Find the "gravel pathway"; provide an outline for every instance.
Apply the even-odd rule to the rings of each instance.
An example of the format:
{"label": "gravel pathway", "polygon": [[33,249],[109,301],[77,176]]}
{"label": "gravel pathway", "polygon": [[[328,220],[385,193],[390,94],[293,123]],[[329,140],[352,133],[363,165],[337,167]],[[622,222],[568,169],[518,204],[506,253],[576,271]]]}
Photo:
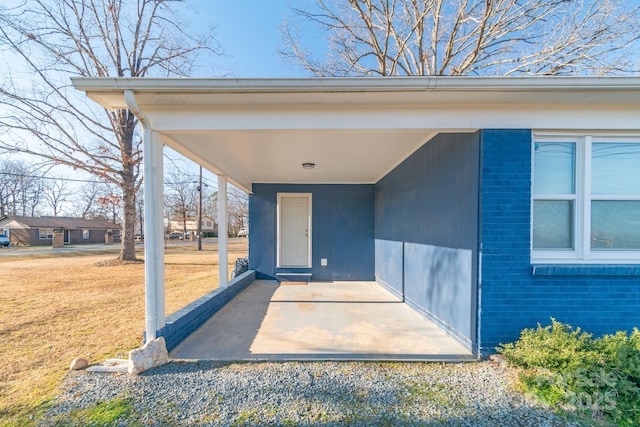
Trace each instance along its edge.
{"label": "gravel pathway", "polygon": [[68,414],[114,399],[127,399],[129,411],[111,425],[255,425],[289,425],[420,426],[580,426],[578,422],[570,422],[510,391],[512,370],[489,362],[457,364],[344,362],[230,363],[200,361],[195,362],[173,362],[137,376],[122,374],[93,374],[86,372],[73,372],[67,375],[62,392],[52,403],[46,425],[67,425],[78,419],[78,411],[72,419]]}

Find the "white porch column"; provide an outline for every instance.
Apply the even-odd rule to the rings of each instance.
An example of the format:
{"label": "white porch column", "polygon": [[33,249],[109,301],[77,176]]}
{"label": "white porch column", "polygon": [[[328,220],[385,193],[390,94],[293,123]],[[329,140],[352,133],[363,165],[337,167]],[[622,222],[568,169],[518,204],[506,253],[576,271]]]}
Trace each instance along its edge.
{"label": "white porch column", "polygon": [[227,177],[224,175],[218,175],[218,247],[219,269],[219,288],[226,288],[228,285],[228,265],[227,236],[227,217],[226,213],[227,209]]}
{"label": "white porch column", "polygon": [[165,322],[164,234],[163,201],[163,146],[157,133],[151,131],[143,123],[144,129],[143,159],[144,163],[144,215],[145,219],[144,230],[145,282],[146,342],[156,338],[156,331],[164,326]]}
{"label": "white porch column", "polygon": [[124,96],[128,109],[135,114],[143,128],[143,157],[144,197],[144,234],[145,282],[145,320],[146,342],[156,338],[158,329],[162,328],[165,324],[165,292],[164,269],[164,234],[163,207],[164,203],[163,180],[163,145],[159,134],[153,131],[150,121],[140,108],[136,100],[135,92],[131,90],[124,90]]}

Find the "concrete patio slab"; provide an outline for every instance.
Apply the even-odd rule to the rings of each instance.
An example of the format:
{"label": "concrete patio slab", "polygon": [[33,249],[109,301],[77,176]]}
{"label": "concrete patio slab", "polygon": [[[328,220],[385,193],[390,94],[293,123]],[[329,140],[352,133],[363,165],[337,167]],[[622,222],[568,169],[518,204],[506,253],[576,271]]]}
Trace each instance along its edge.
{"label": "concrete patio slab", "polygon": [[475,360],[474,356],[456,341],[375,282],[311,282],[307,285],[284,285],[277,282],[257,280],[205,323],[169,354],[172,359],[245,360],[407,360],[458,361]]}

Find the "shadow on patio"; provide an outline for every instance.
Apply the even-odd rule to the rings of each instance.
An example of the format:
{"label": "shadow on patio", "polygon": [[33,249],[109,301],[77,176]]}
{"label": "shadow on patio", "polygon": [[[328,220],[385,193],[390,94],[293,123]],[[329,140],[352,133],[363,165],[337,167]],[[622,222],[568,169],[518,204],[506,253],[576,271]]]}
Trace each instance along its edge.
{"label": "shadow on patio", "polygon": [[252,360],[405,360],[458,361],[475,360],[473,355],[434,324],[416,312],[375,282],[311,282],[307,285],[283,285],[273,281],[257,280],[213,316],[172,351],[170,356],[175,359]]}

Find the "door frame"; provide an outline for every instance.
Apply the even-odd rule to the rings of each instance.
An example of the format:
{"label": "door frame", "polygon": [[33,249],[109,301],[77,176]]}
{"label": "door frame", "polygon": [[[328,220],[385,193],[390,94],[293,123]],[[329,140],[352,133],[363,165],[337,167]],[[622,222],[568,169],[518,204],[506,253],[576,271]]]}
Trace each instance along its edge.
{"label": "door frame", "polygon": [[[277,239],[276,258],[277,256],[276,264],[277,268],[312,268],[312,193],[283,193],[277,192],[277,214],[276,218],[277,224]],[[294,267],[282,266],[281,259],[281,209],[282,205],[281,201],[283,197],[303,197],[307,198],[308,204],[308,237],[307,241],[308,247],[308,256],[307,265],[305,266]]]}

